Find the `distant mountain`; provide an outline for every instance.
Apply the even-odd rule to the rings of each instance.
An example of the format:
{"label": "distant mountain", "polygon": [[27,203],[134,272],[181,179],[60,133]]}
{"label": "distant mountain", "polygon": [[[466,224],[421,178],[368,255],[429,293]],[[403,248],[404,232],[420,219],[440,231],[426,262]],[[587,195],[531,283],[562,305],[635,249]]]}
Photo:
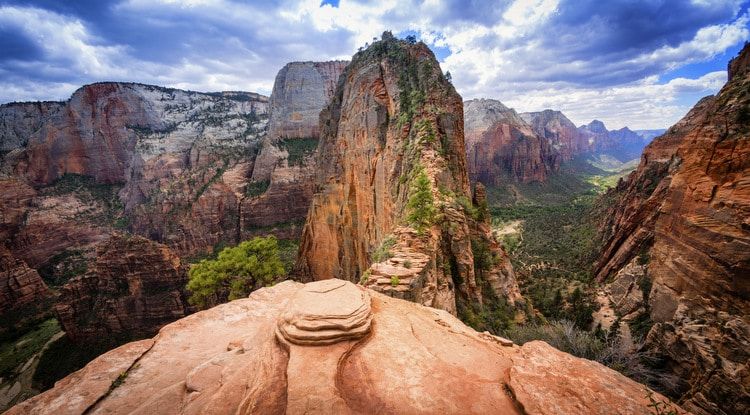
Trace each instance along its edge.
{"label": "distant mountain", "polygon": [[605,155],[611,156],[624,163],[630,160],[639,158],[641,153],[647,142],[639,135],[627,127],[611,131],[606,128],[603,122],[594,119],[591,123],[578,128],[579,132],[589,144],[588,152],[596,156]]}
{"label": "distant mountain", "polygon": [[633,130],[636,134],[640,135],[646,142],[650,142],[655,138],[659,136],[660,136],[666,132],[666,129],[651,129],[649,130]]}

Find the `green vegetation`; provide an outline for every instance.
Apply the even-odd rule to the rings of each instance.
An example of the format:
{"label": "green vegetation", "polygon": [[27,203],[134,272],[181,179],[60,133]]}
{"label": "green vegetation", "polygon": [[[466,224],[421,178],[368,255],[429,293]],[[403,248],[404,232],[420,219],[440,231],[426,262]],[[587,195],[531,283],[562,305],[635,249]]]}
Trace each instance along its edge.
{"label": "green vegetation", "polygon": [[605,347],[605,342],[603,338],[594,334],[594,333],[582,330],[573,323],[569,321],[561,320],[563,321],[554,321],[544,324],[528,324],[521,326],[514,326],[504,333],[508,338],[520,345],[533,340],[541,340],[546,342],[559,350],[569,353],[575,356],[597,361]]}
{"label": "green vegetation", "polygon": [[417,165],[415,174],[410,187],[411,191],[406,206],[408,213],[406,219],[408,224],[416,229],[420,234],[426,231],[433,223],[437,213],[432,192],[432,185],[423,167]]}
{"label": "green vegetation", "polygon": [[76,249],[68,249],[55,255],[46,262],[43,266],[38,269],[39,274],[50,287],[59,287],[65,284],[69,279],[86,273],[88,269],[88,260],[83,256],[83,251]]}
{"label": "green vegetation", "polygon": [[493,227],[500,231],[500,238],[509,254],[523,294],[546,319],[571,321],[580,329],[589,330],[592,320],[591,315],[595,308],[592,268],[598,249],[598,238],[594,217],[599,195],[624,174],[623,171],[610,172],[591,166],[587,160],[578,159],[563,167],[561,173],[549,177],[546,183],[512,184],[498,188],[487,188]]}
{"label": "green vegetation", "polygon": [[39,352],[43,347],[53,336],[61,331],[60,327],[56,319],[50,319],[41,323],[23,335],[15,339],[3,341],[0,345],[0,377],[5,377],[12,373],[15,369],[30,359],[35,354]]}
{"label": "green vegetation", "polygon": [[400,279],[396,276],[392,276],[390,280],[390,283],[392,287],[395,287],[399,285],[400,283]]}
{"label": "green vegetation", "polygon": [[374,263],[381,262],[391,258],[393,255],[391,249],[395,246],[396,242],[395,238],[392,236],[387,236],[382,242],[380,246],[372,254],[372,259]]}
{"label": "green vegetation", "polygon": [[279,248],[277,239],[273,236],[267,237],[256,237],[251,240],[242,242],[238,246],[223,249],[215,260],[203,260],[196,264],[192,264],[189,273],[189,280],[187,288],[191,293],[190,303],[204,309],[207,305],[245,297],[254,289],[270,284],[278,277],[284,275],[285,271],[284,266],[279,256]]}
{"label": "green vegetation", "polygon": [[117,193],[122,189],[122,184],[115,184],[97,183],[95,179],[91,177],[77,174],[66,173],[51,184],[40,189],[40,196],[52,196],[75,195],[83,204],[88,204],[90,208],[79,214],[94,223],[108,224],[118,227],[123,225],[124,208]]}
{"label": "green vegetation", "polygon": [[368,282],[371,275],[371,271],[372,270],[368,269],[361,275],[359,282],[360,285],[364,285]]}
{"label": "green vegetation", "polygon": [[299,247],[299,240],[293,239],[281,239],[278,241],[279,253],[279,257],[283,265],[286,275],[290,274],[295,264]]}
{"label": "green vegetation", "polygon": [[270,185],[270,180],[265,180],[261,181],[251,181],[246,185],[245,194],[248,197],[253,197],[258,196],[264,194]]}
{"label": "green vegetation", "polygon": [[312,137],[306,138],[285,138],[279,141],[278,144],[279,148],[284,149],[288,154],[287,162],[289,166],[300,166],[304,164],[304,160],[316,151],[318,144],[318,138]]}
{"label": "green vegetation", "polygon": [[[482,289],[483,301],[481,305],[475,302],[471,302],[467,303],[461,296],[457,296],[457,313],[460,319],[479,332],[488,331],[499,336],[512,327],[516,311],[504,298],[499,298],[485,280],[481,279],[479,283]],[[451,268],[455,265],[449,265]]]}

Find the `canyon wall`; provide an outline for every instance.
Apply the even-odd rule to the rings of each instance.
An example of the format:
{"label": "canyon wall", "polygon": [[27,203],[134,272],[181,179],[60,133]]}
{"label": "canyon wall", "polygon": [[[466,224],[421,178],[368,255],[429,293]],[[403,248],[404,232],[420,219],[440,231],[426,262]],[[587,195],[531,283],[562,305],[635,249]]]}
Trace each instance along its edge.
{"label": "canyon wall", "polygon": [[262,228],[281,227],[288,229],[289,235],[299,236],[314,190],[314,179],[316,168],[314,153],[317,147],[320,132],[318,124],[320,112],[327,104],[333,95],[341,73],[348,62],[344,61],[325,62],[293,62],[286,65],[278,72],[269,102],[270,114],[267,134],[255,163],[249,186],[259,189],[257,197],[247,198],[242,211],[254,212],[246,218],[245,226]]}
{"label": "canyon wall", "polygon": [[388,297],[341,280],[327,280],[304,284],[288,281],[254,292],[249,298],[237,300],[192,315],[162,328],[156,337],[126,344],[95,359],[81,370],[56,383],[55,387],[8,410],[7,415],[78,413],[102,414],[191,413],[336,414],[374,413],[471,414],[650,414],[653,402],[664,402],[660,408],[680,415],[686,413],[649,389],[596,362],[575,358],[536,340],[519,347],[508,340],[471,330],[449,313]]}
{"label": "canyon wall", "polygon": [[96,257],[85,274],[71,279],[60,290],[60,296],[55,306],[56,315],[67,335],[75,342],[88,343],[106,341],[112,343],[123,340],[153,336],[164,325],[185,316],[190,312],[185,289],[187,282],[187,270],[180,260],[168,247],[138,236],[117,233],[96,248]]}
{"label": "canyon wall", "polygon": [[558,158],[550,144],[550,140],[541,138],[532,129],[514,110],[504,106],[500,101],[485,99],[464,101],[465,137],[468,171],[472,181],[480,181],[486,185],[497,186],[508,180],[524,183],[545,181],[549,174],[560,168]]}
{"label": "canyon wall", "polygon": [[644,292],[646,317],[652,324],[643,347],[661,361],[664,369],[682,380],[671,386],[687,408],[698,414],[729,414],[750,412],[749,366],[750,334],[750,183],[750,104],[748,66],[750,47],[746,46],[730,67],[730,80],[717,95],[703,99],[679,122],[646,148],[636,171],[606,195],[604,221],[601,228],[604,244],[600,260],[596,267],[597,278],[603,282],[636,258],[647,264],[646,271],[651,287]]}
{"label": "canyon wall", "polygon": [[491,234],[486,210],[472,204],[466,165],[463,129],[463,103],[453,87],[444,77],[431,51],[423,44],[412,45],[385,33],[383,38],[355,56],[342,75],[333,99],[320,115],[321,139],[317,155],[316,193],[311,204],[301,241],[297,272],[306,281],[337,278],[360,282],[370,288],[401,298],[459,313],[492,300],[501,300],[520,307],[522,302],[509,260]]}

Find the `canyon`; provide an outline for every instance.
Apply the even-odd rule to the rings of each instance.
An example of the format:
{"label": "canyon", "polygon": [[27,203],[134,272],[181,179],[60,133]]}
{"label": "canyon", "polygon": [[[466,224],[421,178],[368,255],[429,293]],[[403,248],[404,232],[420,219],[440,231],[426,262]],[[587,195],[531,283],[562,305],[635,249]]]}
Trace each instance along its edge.
{"label": "canyon", "polygon": [[679,379],[671,386],[685,408],[699,414],[722,414],[750,412],[750,390],[747,383],[750,345],[750,279],[750,185],[749,98],[747,92],[750,87],[750,48],[746,45],[739,56],[729,63],[728,81],[718,94],[702,99],[685,117],[647,147],[636,170],[606,195],[607,207],[601,227],[603,246],[595,271],[599,282],[609,282],[637,262],[644,264],[635,277],[649,283],[630,301],[649,325],[643,348],[661,361],[664,368]]}
{"label": "canyon", "polygon": [[[121,345],[57,383],[55,387],[14,407],[8,413],[148,413],[156,407],[173,412],[331,413],[402,412],[405,407],[421,413],[652,413],[654,401],[676,413],[687,413],[658,393],[598,363],[569,355],[537,340],[516,345],[490,323],[501,316],[514,326],[545,320],[520,290],[518,273],[495,233],[487,195],[505,183],[536,184],[551,181],[578,158],[620,168],[640,155],[638,168],[597,200],[601,249],[593,268],[603,304],[632,340],[640,332],[644,342],[632,345],[668,374],[659,389],[696,415],[750,412],[748,388],[750,237],[749,73],[750,47],[729,64],[729,81],[718,95],[701,100],[683,119],[640,151],[659,131],[608,130],[599,120],[577,128],[561,111],[519,113],[492,99],[462,100],[426,44],[396,39],[388,32],[347,61],[289,63],[277,74],[270,98],[247,92],[202,93],[131,83],[102,83],[83,86],[66,102],[15,103],[0,106],[0,336],[12,336],[54,315],[69,339],[82,345],[104,338]],[[185,287],[189,264],[253,236],[271,234],[300,244],[296,265],[286,281],[253,292],[251,296],[199,312],[189,304]]]}
{"label": "canyon", "polygon": [[464,101],[467,166],[471,180],[480,182],[491,187],[497,187],[507,183],[545,183],[549,177],[560,172],[562,166],[580,159],[597,167],[622,168],[630,161],[638,158],[646,145],[661,130],[647,130],[639,134],[626,127],[618,130],[608,130],[602,122],[595,120],[588,124],[578,127],[561,112],[553,110],[519,113],[496,100],[483,98]]}

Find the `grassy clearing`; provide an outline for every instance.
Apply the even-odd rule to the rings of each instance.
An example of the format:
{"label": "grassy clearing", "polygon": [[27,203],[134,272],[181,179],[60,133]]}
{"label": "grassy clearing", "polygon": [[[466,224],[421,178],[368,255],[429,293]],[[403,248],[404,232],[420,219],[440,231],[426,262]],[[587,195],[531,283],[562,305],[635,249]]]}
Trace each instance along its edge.
{"label": "grassy clearing", "polygon": [[10,374],[15,369],[24,363],[35,354],[39,352],[43,347],[53,336],[61,331],[58,321],[55,319],[49,319],[39,324],[31,330],[18,338],[0,343],[0,377],[4,377]]}

